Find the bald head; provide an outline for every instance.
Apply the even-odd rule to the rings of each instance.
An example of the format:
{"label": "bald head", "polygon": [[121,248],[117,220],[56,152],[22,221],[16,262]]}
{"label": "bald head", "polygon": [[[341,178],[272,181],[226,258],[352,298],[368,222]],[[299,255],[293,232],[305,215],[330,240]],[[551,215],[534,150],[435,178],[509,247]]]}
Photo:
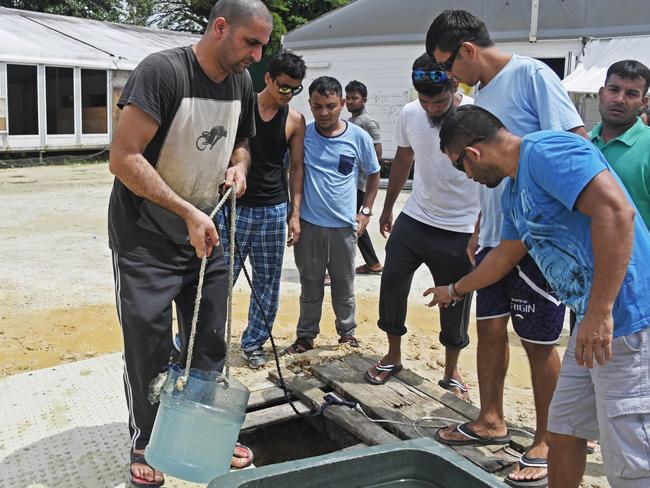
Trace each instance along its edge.
{"label": "bald head", "polygon": [[259,0],[219,0],[212,9],[208,21],[208,30],[216,19],[221,17],[226,19],[231,26],[235,29],[241,25],[249,22],[254,18],[258,18],[272,25],[272,16],[265,4]]}

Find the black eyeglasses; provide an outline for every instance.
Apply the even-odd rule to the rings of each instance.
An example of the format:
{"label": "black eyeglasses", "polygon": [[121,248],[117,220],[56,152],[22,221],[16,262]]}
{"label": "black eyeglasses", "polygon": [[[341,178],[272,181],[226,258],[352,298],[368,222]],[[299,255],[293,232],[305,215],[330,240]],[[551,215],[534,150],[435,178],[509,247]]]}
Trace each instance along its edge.
{"label": "black eyeglasses", "polygon": [[420,81],[426,78],[430,79],[434,84],[441,84],[446,82],[449,78],[445,71],[435,70],[421,70],[417,69],[412,71],[412,82]]}
{"label": "black eyeglasses", "polygon": [[274,81],[278,87],[278,93],[284,96],[290,95],[295,96],[302,92],[303,90],[303,86],[302,84],[297,87],[293,87],[288,85],[282,85],[277,82],[278,81],[274,79]]}
{"label": "black eyeglasses", "polygon": [[460,49],[464,43],[474,39],[470,37],[462,39],[460,42],[452,52],[450,56],[446,61],[442,62],[438,62],[438,66],[440,70],[447,72],[451,72],[457,55]]}
{"label": "black eyeglasses", "polygon": [[465,172],[464,163],[464,159],[466,155],[466,149],[480,142],[486,138],[483,136],[478,136],[465,146],[461,152],[461,153],[456,161],[452,160],[452,164],[454,168],[460,171]]}

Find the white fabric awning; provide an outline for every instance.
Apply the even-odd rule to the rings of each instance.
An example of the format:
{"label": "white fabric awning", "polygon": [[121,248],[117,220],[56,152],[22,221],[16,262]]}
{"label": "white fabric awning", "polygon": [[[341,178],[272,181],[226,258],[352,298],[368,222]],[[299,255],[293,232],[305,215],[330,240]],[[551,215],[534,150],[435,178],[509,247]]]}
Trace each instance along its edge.
{"label": "white fabric awning", "polygon": [[575,70],[562,81],[569,92],[588,93],[596,93],[604,83],[607,69],[612,64],[618,61],[629,59],[638,60],[650,68],[650,36],[633,36],[604,39],[590,39],[585,47],[584,54]]}

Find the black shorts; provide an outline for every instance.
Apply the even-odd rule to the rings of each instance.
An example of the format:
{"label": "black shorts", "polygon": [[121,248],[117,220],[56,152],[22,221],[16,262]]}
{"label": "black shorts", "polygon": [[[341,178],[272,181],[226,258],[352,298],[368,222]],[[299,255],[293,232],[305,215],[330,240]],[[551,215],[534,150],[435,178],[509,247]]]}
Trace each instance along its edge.
{"label": "black shorts", "polygon": [[[531,257],[527,254],[518,265],[505,277],[500,281],[478,291],[477,296],[476,316],[478,321],[500,317],[511,317],[514,329],[521,339],[529,342],[543,344],[554,344],[558,340],[563,327],[565,312],[565,307],[559,300],[556,295]],[[487,247],[479,250],[476,256],[476,265],[482,261],[492,248]]]}

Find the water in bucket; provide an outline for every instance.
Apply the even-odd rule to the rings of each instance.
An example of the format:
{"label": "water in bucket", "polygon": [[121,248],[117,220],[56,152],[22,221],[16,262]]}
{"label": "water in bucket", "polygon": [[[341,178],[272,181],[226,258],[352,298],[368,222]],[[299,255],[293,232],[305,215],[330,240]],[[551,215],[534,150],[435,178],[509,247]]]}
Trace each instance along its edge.
{"label": "water in bucket", "polygon": [[229,378],[228,385],[217,381],[219,372],[206,372],[192,369],[184,390],[180,391],[174,387],[181,373],[178,367],[171,367],[160,397],[160,403],[149,444],[145,450],[145,459],[154,467],[169,475],[189,481],[207,483],[215,477],[229,471],[230,463],[241,426],[244,420],[249,393],[246,387],[233,378]]}

